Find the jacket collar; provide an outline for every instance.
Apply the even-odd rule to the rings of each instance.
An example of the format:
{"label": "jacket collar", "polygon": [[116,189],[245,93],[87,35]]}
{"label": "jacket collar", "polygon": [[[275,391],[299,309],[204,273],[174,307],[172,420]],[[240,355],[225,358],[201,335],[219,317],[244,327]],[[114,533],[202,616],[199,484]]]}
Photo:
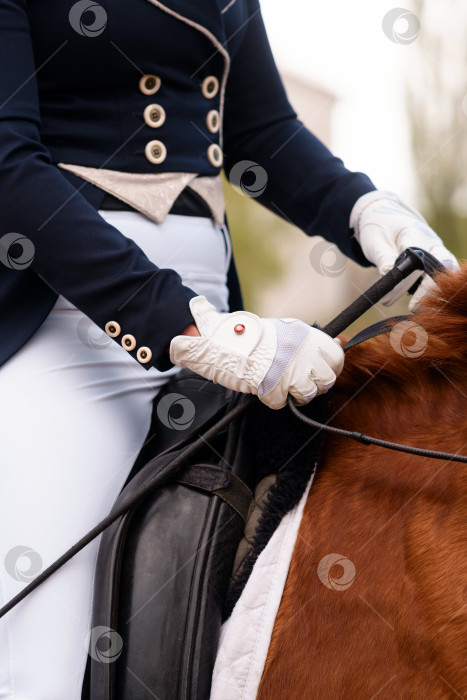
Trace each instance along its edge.
{"label": "jacket collar", "polygon": [[191,24],[197,28],[203,27],[210,34],[220,43],[223,44],[225,40],[221,11],[223,6],[228,4],[228,0],[148,0],[153,4],[184,22]]}

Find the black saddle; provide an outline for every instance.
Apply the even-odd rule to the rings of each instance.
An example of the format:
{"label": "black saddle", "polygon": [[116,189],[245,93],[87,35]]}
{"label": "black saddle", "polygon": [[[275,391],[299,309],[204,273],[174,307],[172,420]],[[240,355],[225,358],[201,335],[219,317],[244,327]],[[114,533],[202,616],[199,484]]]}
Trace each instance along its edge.
{"label": "black saddle", "polygon": [[[173,481],[148,496],[103,533],[98,556],[94,598],[91,643],[97,646],[90,653],[82,700],[208,700],[221,623],[229,616],[256,560],[285,513],[297,503],[316,464],[321,441],[310,440],[309,431],[285,409],[273,412],[258,401],[201,450]],[[151,476],[245,397],[216,385],[184,369],[155,398],[150,431],[119,499],[136,492]],[[314,415],[323,418],[323,396],[313,401]]]}

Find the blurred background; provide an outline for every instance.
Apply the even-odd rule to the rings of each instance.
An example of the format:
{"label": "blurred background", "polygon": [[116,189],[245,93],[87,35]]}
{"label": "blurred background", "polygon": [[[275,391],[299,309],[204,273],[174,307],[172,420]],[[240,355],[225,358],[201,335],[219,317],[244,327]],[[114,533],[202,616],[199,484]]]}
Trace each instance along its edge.
{"label": "blurred background", "polygon": [[[299,0],[262,0],[262,11],[272,48],[291,102],[299,117],[350,169],[367,173],[378,188],[395,191],[410,204],[418,208],[452,251],[461,259],[467,257],[467,177],[464,161],[467,154],[467,7],[464,0],[406,0],[403,9],[383,0],[328,0],[324,3]],[[271,213],[225,179],[225,191],[231,234],[246,308],[264,316],[292,316],[324,324],[362,292],[378,277],[375,268],[362,268],[343,256],[336,248],[319,237],[310,237]],[[377,306],[351,328],[351,333],[375,320],[407,311],[408,296],[391,307]]]}

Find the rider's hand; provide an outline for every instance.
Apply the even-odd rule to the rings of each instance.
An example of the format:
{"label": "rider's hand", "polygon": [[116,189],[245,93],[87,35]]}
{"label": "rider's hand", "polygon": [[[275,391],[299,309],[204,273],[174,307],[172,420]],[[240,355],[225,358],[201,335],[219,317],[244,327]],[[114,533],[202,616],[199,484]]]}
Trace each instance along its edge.
{"label": "rider's hand", "polygon": [[263,403],[276,410],[285,406],[288,393],[292,395],[297,405],[306,404],[315,396],[328,390],[334,383],[343,366],[344,356],[339,343],[323,332],[295,319],[263,319],[252,313],[241,311],[219,314],[203,295],[190,299],[190,309],[201,336],[178,335],[173,338],[170,345],[170,358],[174,364],[188,368],[206,378],[236,391],[256,394]]}
{"label": "rider's hand", "polygon": [[[442,240],[430,227],[420,213],[400,200],[397,195],[391,192],[376,190],[360,197],[353,207],[350,218],[350,228],[354,229],[355,237],[359,243],[366,258],[376,266],[382,276],[394,266],[396,258],[408,247],[416,247],[424,249],[435,257],[450,270],[458,269],[459,265],[455,257],[444,245]],[[386,306],[392,305],[424,272],[415,271],[395,287],[381,302]],[[425,275],[423,280],[409,303],[409,310],[415,310],[419,301],[429,288],[435,285],[429,276]]]}

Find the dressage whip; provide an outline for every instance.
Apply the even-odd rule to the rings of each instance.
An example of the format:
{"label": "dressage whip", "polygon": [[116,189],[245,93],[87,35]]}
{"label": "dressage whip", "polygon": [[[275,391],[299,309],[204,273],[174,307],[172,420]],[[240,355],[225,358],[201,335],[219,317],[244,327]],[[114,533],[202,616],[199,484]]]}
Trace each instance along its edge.
{"label": "dressage whip", "polygon": [[[113,523],[146,497],[149,492],[163,485],[181,469],[183,463],[187,460],[232,421],[241,416],[256,399],[254,394],[246,397],[237,405],[169,462],[161,467],[159,471],[137,492],[113,510],[91,530],[32,581],[27,586],[0,609],[0,618],[5,615],[43,582]],[[345,330],[348,326],[381,299],[412,272],[419,269],[432,274],[445,268],[430,254],[420,249],[409,248],[396,259],[395,267],[374,283],[371,287],[321,330],[334,337]],[[448,453],[437,452],[386,441],[319,423],[302,414],[289,395],[288,400],[289,407],[296,417],[315,428],[350,438],[367,445],[372,444],[390,449],[433,458],[463,462],[467,462],[467,457]]]}

